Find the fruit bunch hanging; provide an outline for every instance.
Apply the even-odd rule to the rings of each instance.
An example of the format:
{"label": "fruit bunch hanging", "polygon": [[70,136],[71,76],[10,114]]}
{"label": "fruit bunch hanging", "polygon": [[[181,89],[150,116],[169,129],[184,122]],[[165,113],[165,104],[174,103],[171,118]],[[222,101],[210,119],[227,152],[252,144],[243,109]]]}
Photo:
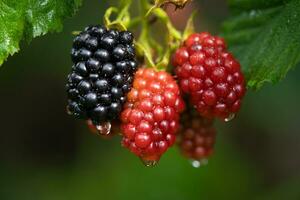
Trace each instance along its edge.
{"label": "fruit bunch hanging", "polygon": [[[139,0],[140,13],[136,16],[132,16],[129,10],[132,5],[132,0],[123,0],[119,7],[111,7],[105,12],[103,25],[89,26],[75,36],[71,53],[73,66],[67,80],[66,86],[68,97],[67,112],[76,118],[85,120],[92,132],[102,136],[109,137],[120,134],[122,138],[121,144],[137,156],[148,166],[155,165],[166,151],[176,143],[183,155],[192,160],[197,165],[212,155],[216,134],[214,123],[215,117],[224,121],[230,121],[240,109],[242,100],[246,91],[244,77],[239,63],[227,49],[225,40],[206,32],[196,33],[193,26],[193,14],[189,20],[185,30],[181,32],[174,28],[164,8],[164,4],[173,4],[178,8],[184,7],[188,0],[158,1],[152,4],[147,0]],[[163,37],[166,41],[162,41],[152,36],[155,31],[153,23],[159,23],[165,31]],[[112,15],[116,16],[112,21]]]}

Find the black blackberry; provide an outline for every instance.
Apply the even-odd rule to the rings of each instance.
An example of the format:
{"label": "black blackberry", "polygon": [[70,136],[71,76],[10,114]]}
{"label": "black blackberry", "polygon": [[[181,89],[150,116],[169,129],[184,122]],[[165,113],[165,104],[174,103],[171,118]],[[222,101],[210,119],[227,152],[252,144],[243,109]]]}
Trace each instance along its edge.
{"label": "black blackberry", "polygon": [[126,95],[131,88],[134,74],[137,69],[137,63],[135,59],[135,50],[133,42],[133,34],[128,31],[119,31],[114,29],[108,30],[102,26],[89,26],[74,39],[71,53],[71,57],[74,64],[72,68],[71,72],[68,76],[68,81],[66,86],[68,97],[68,111],[77,118],[90,120],[96,125],[106,122],[110,122],[118,117],[123,105],[126,101]]}

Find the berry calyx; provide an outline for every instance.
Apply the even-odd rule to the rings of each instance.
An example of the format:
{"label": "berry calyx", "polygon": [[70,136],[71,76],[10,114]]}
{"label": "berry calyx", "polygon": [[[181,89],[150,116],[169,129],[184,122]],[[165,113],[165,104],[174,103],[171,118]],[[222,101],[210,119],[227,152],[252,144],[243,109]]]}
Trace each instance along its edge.
{"label": "berry calyx", "polygon": [[221,37],[213,36],[206,32],[192,34],[175,53],[172,60],[173,65],[176,67],[175,71],[182,91],[190,95],[190,100],[196,107],[198,111],[203,117],[210,118],[217,117],[226,121],[239,111],[242,99],[246,91],[244,76],[240,68],[239,62],[234,58],[232,54],[227,51],[225,42]]}
{"label": "berry calyx", "polygon": [[132,85],[133,76],[137,69],[137,63],[135,59],[135,50],[133,42],[133,36],[131,32],[127,31],[109,30],[102,26],[89,26],[74,39],[71,55],[74,64],[68,78],[66,86],[68,97],[68,112],[77,118],[87,120],[91,120],[95,126],[100,126],[100,131],[106,129],[105,126],[110,126],[110,122],[118,117],[126,100],[126,96]]}
{"label": "berry calyx", "polygon": [[181,118],[181,123],[180,130],[178,136],[178,146],[183,155],[192,160],[203,161],[201,160],[206,159],[212,155],[215,142],[216,132],[215,128],[213,126],[213,120],[211,119],[201,117],[197,111],[193,109],[189,109],[184,112]]}
{"label": "berry calyx", "polygon": [[122,145],[142,159],[147,165],[151,165],[160,159],[161,155],[166,152],[168,148],[174,144],[176,132],[179,126],[179,115],[184,109],[184,102],[181,97],[179,87],[171,75],[162,71],[158,72],[152,69],[139,69],[134,77],[133,87],[127,96],[127,101],[121,114],[121,128],[123,136]]}

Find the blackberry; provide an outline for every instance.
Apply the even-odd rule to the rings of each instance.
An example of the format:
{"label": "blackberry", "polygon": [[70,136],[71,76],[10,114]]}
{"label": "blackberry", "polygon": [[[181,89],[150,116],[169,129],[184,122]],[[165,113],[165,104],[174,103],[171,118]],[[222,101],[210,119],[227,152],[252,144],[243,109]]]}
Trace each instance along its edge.
{"label": "blackberry", "polygon": [[123,138],[122,142],[123,146],[129,149],[133,153],[142,159],[146,165],[154,165],[166,151],[170,147],[174,144],[177,130],[179,126],[179,116],[184,108],[184,102],[181,97],[179,87],[171,75],[163,71],[158,72],[151,69],[142,69],[144,68],[138,70],[134,78],[133,87],[127,96],[128,100],[121,115],[121,127]]}
{"label": "blackberry", "polygon": [[233,116],[240,110],[242,99],[246,92],[246,87],[243,73],[242,73],[239,62],[235,59],[233,55],[227,51],[226,44],[222,38],[210,35],[209,33],[204,32],[199,34],[197,33],[190,35],[183,45],[176,51],[173,57],[173,64],[176,68],[176,73],[180,86],[181,90],[185,93],[189,94],[191,102],[192,102],[200,114],[204,117],[211,118],[216,117],[227,121],[233,118]]}
{"label": "blackberry", "polygon": [[135,48],[133,42],[133,34],[128,31],[109,30],[102,26],[89,26],[74,39],[71,53],[71,57],[74,64],[68,78],[66,87],[68,96],[68,109],[69,113],[77,118],[91,121],[95,126],[112,121],[118,117],[123,105],[126,101],[126,95],[131,88],[134,74],[137,69],[137,63],[135,59]]}
{"label": "blackberry", "polygon": [[214,119],[211,119],[202,117],[194,108],[190,107],[182,114],[180,122],[181,122],[178,136],[178,140],[177,144],[182,154],[186,157],[192,160],[201,161],[210,157],[213,153],[216,135],[216,130],[213,126]]}

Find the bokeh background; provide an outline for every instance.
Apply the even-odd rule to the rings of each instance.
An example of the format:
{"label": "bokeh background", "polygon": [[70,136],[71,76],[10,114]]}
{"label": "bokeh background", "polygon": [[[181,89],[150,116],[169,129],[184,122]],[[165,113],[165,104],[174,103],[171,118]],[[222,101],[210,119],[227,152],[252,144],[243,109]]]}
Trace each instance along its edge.
{"label": "bokeh background", "polygon": [[[64,83],[71,66],[69,55],[72,39],[71,31],[83,29],[87,24],[96,24],[101,22],[104,10],[108,7],[108,1],[87,0],[74,17],[66,21],[63,32],[49,35],[33,40],[31,44],[22,43],[22,51],[9,59],[0,69],[0,200],[56,200],[103,199],[108,200],[125,199],[170,199],[174,200],[191,199],[275,199],[300,200],[300,194],[300,91],[300,67],[292,70],[284,80],[275,86],[267,85],[257,92],[248,91],[241,112],[235,120],[225,124],[217,123],[218,135],[215,153],[206,166],[195,168],[184,158],[180,155],[178,149],[172,148],[162,158],[159,165],[154,168],[145,168],[136,157],[120,146],[120,138],[104,140],[90,134],[85,124],[70,117],[65,112],[66,99]],[[229,14],[224,0],[195,0],[190,6],[175,15],[172,8],[169,12],[178,28],[182,28],[187,17],[192,9],[197,7],[198,11],[196,22],[198,31],[207,30],[217,34],[221,23]]]}

